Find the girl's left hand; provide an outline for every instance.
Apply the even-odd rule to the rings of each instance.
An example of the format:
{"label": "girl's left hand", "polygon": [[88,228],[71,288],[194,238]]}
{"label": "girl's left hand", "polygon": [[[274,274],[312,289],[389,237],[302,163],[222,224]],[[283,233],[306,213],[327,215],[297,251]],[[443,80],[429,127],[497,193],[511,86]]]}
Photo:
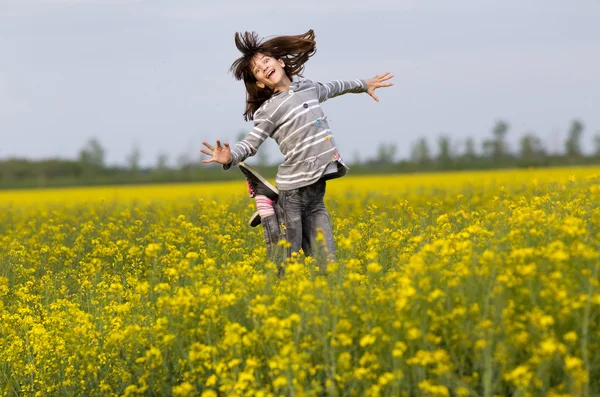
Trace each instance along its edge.
{"label": "girl's left hand", "polygon": [[381,75],[377,75],[371,79],[366,80],[368,90],[367,92],[375,101],[379,102],[378,97],[374,94],[374,90],[378,88],[391,86],[395,83],[391,82],[383,83],[386,81],[394,77],[389,71]]}

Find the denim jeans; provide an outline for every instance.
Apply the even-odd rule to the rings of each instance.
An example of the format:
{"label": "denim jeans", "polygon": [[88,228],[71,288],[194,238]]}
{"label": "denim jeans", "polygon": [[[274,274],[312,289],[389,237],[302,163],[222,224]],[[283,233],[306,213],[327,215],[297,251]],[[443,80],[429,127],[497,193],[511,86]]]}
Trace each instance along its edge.
{"label": "denim jeans", "polygon": [[[326,189],[326,180],[319,180],[315,184],[292,190],[280,190],[278,200],[274,203],[275,216],[269,216],[261,219],[269,255],[272,256],[277,250],[277,244],[280,239],[284,239],[292,245],[284,251],[286,257],[290,256],[292,252],[297,252],[302,248],[305,254],[313,256],[318,254],[317,250],[321,247],[325,250],[324,255],[330,260],[335,260],[335,246],[330,218],[324,204],[324,197]],[[315,242],[320,231],[323,235],[324,241],[320,243]]]}

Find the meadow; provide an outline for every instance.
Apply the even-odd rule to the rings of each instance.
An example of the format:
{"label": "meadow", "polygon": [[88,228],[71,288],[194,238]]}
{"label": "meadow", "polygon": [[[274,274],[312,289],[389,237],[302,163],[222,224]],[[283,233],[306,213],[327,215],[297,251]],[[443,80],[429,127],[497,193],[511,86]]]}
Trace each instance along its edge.
{"label": "meadow", "polygon": [[0,191],[0,394],[8,396],[124,395],[225,396],[588,396],[600,395],[600,251],[600,167],[391,176],[347,177],[327,183],[326,203],[332,218],[337,246],[337,262],[325,264],[323,258],[295,255],[285,263],[285,277],[278,278],[275,264],[267,261],[262,230],[245,225],[254,208],[243,182],[39,190]]}

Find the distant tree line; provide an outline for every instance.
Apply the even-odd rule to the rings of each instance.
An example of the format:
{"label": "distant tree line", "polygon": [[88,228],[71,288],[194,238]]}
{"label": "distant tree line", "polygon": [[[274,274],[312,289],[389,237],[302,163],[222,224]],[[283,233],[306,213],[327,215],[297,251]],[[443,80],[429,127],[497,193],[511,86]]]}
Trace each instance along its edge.
{"label": "distant tree line", "polygon": [[412,144],[410,152],[410,158],[397,160],[397,146],[393,143],[381,143],[376,156],[360,163],[358,167],[392,169],[397,172],[410,172],[507,168],[522,168],[600,164],[600,132],[595,135],[593,151],[586,153],[582,150],[582,142],[584,126],[582,122],[578,120],[572,121],[563,144],[563,150],[553,153],[545,146],[541,139],[532,132],[528,132],[521,136],[517,150],[511,150],[507,142],[507,136],[509,129],[509,123],[499,119],[494,125],[491,132],[491,136],[481,142],[479,151],[473,138],[466,138],[462,150],[453,147],[449,136],[441,135],[433,145],[425,138],[421,138]]}
{"label": "distant tree line", "polygon": [[[600,164],[600,133],[595,135],[593,152],[584,153],[582,149],[583,123],[573,119],[563,144],[563,151],[551,153],[538,136],[529,132],[520,137],[518,150],[511,150],[507,142],[509,123],[499,120],[493,126],[490,137],[482,141],[479,151],[473,138],[468,138],[460,150],[452,145],[450,138],[442,134],[432,146],[424,137],[412,143],[409,159],[398,159],[396,143],[381,143],[373,157],[362,160],[357,157],[351,164],[352,174],[385,173],[405,173],[410,172],[539,167],[575,165]],[[126,158],[126,166],[106,166],[106,151],[97,139],[91,138],[80,151],[77,159],[51,159],[39,160],[15,159],[0,160],[0,188],[48,187],[54,186],[180,182],[210,181],[242,178],[242,174],[233,172],[218,172],[219,165],[202,165],[200,157],[192,159],[185,155],[179,157],[175,166],[169,166],[167,154],[159,154],[153,167],[140,167],[141,153],[136,146]],[[259,151],[253,162],[268,177],[275,177],[277,166],[269,163],[267,153]]]}

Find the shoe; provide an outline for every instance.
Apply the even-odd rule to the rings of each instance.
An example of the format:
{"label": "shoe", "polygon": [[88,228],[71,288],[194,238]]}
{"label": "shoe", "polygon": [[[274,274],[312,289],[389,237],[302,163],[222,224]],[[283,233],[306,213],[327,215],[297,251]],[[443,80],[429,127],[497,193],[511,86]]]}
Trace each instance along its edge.
{"label": "shoe", "polygon": [[252,227],[256,227],[261,224],[261,219],[258,211],[256,211],[250,218],[248,222],[248,225]]}
{"label": "shoe", "polygon": [[274,201],[278,199],[278,189],[272,185],[262,176],[258,172],[248,165],[243,162],[239,163],[239,167],[246,177],[250,194],[252,198],[256,195],[263,195]]}

